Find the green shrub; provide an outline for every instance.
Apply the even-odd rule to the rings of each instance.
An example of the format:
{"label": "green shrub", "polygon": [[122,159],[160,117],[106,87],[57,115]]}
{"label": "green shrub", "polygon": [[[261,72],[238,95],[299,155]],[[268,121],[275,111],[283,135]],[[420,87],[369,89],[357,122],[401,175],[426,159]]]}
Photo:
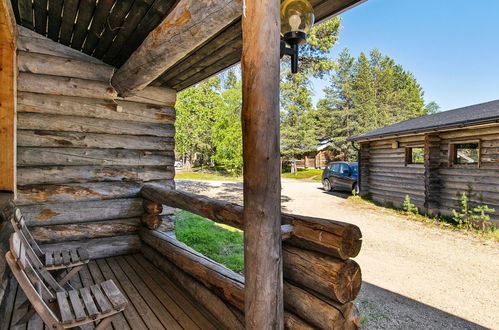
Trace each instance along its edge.
{"label": "green shrub", "polygon": [[408,215],[413,215],[418,214],[418,208],[412,203],[409,195],[406,195],[402,206],[404,212]]}
{"label": "green shrub", "polygon": [[473,192],[472,186],[470,184],[464,193],[457,192],[458,199],[457,206],[457,210],[452,210],[454,223],[455,222],[459,228],[469,229],[480,226],[482,230],[493,229],[490,220],[490,215],[488,214],[495,212],[495,209],[490,208],[482,203],[484,198],[481,194],[478,198],[479,202],[473,202],[472,199],[477,196]]}

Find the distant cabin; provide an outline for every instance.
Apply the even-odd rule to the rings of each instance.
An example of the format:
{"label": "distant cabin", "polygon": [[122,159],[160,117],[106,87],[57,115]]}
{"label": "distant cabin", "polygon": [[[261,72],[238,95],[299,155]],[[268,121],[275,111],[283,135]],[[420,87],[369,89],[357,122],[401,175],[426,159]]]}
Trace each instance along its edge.
{"label": "distant cabin", "polygon": [[420,117],[402,122],[350,138],[360,145],[360,187],[362,195],[371,195],[374,200],[386,205],[401,206],[406,195],[410,196],[412,203],[418,207],[421,213],[451,215],[453,209],[457,209],[458,196],[472,187],[472,202],[480,202],[496,210],[491,215],[492,222],[499,227],[499,100],[488,102]]}

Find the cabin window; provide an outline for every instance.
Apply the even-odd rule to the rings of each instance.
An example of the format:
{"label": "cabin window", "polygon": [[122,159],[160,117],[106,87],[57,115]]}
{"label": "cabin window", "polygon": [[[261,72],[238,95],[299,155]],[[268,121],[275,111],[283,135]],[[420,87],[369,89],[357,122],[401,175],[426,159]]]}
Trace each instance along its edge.
{"label": "cabin window", "polygon": [[424,164],[424,147],[407,147],[406,150],[406,165],[409,164]]}
{"label": "cabin window", "polygon": [[452,164],[461,165],[478,165],[480,158],[480,146],[478,142],[474,142],[470,143],[460,143],[451,145],[451,156]]}

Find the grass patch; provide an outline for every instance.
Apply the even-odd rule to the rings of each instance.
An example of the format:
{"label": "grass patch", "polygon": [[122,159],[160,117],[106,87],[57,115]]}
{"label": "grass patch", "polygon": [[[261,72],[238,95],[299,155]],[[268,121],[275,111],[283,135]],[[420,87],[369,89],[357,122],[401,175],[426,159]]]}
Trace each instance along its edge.
{"label": "grass patch", "polygon": [[422,214],[408,214],[403,210],[381,205],[372,200],[370,196],[363,197],[359,196],[351,196],[346,200],[355,205],[359,205],[366,209],[378,211],[386,214],[399,216],[409,220],[421,222],[430,225],[449,230],[456,231],[466,235],[472,235],[479,238],[495,242],[499,242],[499,228],[492,228],[488,230],[458,228],[454,222],[449,217],[443,216],[430,217]]}
{"label": "grass patch", "polygon": [[297,173],[282,173],[282,177],[285,178],[297,179],[302,180],[312,180],[320,182],[322,181],[322,174],[323,170],[319,169],[303,169],[299,168]]}
{"label": "grass patch", "polygon": [[236,272],[240,272],[244,269],[243,244],[243,234],[240,230],[226,226],[220,226],[216,223],[212,221],[185,211],[180,211],[176,213],[177,221],[175,231],[176,238],[180,241],[191,247],[195,250]]}
{"label": "grass patch", "polygon": [[231,181],[235,182],[242,181],[242,177],[228,175],[214,172],[198,171],[178,171],[175,176],[175,179],[180,180],[194,180],[217,181]]}

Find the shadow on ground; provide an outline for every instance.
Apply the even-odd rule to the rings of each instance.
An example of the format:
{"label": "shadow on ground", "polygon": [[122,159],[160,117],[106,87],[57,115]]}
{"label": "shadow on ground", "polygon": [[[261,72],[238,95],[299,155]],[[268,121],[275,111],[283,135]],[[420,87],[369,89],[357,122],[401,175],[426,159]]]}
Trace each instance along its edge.
{"label": "shadow on ground", "polygon": [[[243,205],[243,182],[238,182],[231,183],[225,182],[218,182],[214,181],[212,182],[188,180],[176,180],[176,189],[207,196],[213,198],[227,201],[241,205]],[[283,204],[292,200],[287,196],[281,195],[281,201]],[[282,207],[282,211],[286,211],[286,207]]]}
{"label": "shadow on ground", "polygon": [[488,329],[482,326],[441,310],[369,283],[363,282],[361,291],[355,302],[361,314],[362,329]]}
{"label": "shadow on ground", "polygon": [[350,195],[351,197],[351,193],[343,191],[326,191],[321,187],[317,187],[317,190],[320,190],[323,194],[332,195],[340,198],[347,199]]}

